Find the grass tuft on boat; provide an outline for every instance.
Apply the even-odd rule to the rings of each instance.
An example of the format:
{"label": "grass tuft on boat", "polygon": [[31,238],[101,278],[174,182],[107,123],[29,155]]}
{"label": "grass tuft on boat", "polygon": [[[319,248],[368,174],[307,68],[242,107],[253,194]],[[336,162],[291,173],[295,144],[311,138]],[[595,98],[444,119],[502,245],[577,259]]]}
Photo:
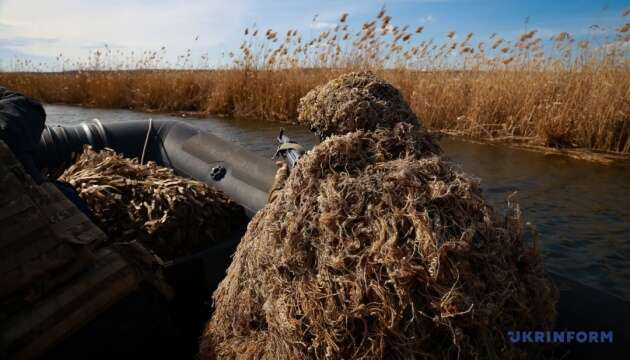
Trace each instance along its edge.
{"label": "grass tuft on boat", "polygon": [[153,162],[141,165],[137,159],[129,159],[108,149],[97,152],[87,145],[75,163],[63,173],[60,179],[69,183],[74,187],[93,213],[97,223],[104,231],[112,242],[123,242],[137,240],[153,251],[164,260],[170,260],[180,256],[190,255],[227,236],[235,227],[244,226],[247,220],[242,208],[221,193],[200,182],[175,175],[172,169],[160,166]]}

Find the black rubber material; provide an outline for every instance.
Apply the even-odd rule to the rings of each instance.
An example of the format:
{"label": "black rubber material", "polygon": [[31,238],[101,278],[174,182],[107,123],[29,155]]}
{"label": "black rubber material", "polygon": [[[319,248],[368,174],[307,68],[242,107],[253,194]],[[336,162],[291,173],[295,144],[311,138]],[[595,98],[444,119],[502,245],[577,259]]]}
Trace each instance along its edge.
{"label": "black rubber material", "polygon": [[71,165],[74,161],[75,156],[81,152],[84,144],[89,144],[98,150],[108,146],[107,141],[107,136],[101,123],[97,119],[83,123],[77,126],[46,126],[41,134],[40,142],[36,154],[36,162],[39,168],[46,171],[47,175],[56,176],[65,168]]}

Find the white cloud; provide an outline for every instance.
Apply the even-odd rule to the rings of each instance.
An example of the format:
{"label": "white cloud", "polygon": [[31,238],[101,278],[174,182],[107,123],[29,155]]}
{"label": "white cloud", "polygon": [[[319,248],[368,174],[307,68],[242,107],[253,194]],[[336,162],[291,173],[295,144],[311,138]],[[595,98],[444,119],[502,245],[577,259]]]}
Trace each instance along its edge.
{"label": "white cloud", "polygon": [[309,26],[310,28],[317,29],[322,29],[333,28],[337,26],[337,24],[335,23],[319,21],[313,21]]}
{"label": "white cloud", "polygon": [[19,21],[8,19],[2,19],[4,20],[0,20],[0,27],[9,28],[20,26],[30,26],[32,23],[29,21]]}
{"label": "white cloud", "polygon": [[[8,0],[0,2],[0,46],[18,53],[36,56],[54,57],[61,53],[66,57],[74,58],[87,55],[87,49],[109,44],[113,47],[132,49],[138,51],[149,49],[155,50],[165,45],[175,55],[194,47],[213,47],[229,43],[234,37],[239,38],[243,25],[237,20],[243,12],[247,12],[247,0],[213,1],[196,0],[183,2],[169,0],[149,1],[145,0],[129,1],[114,0],[104,1],[55,0]],[[193,40],[199,34],[199,42]]]}
{"label": "white cloud", "polygon": [[435,17],[432,15],[427,15],[427,16],[420,18],[419,21],[421,24],[425,24],[432,23],[436,21]]}

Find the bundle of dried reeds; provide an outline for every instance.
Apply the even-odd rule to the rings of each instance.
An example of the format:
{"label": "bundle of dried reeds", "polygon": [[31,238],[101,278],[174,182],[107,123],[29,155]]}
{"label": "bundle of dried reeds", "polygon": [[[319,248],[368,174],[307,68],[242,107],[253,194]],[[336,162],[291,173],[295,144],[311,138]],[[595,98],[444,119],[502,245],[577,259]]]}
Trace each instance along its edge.
{"label": "bundle of dried reeds", "polygon": [[112,242],[138,240],[164,259],[172,259],[178,256],[188,255],[207,246],[212,242],[220,240],[229,234],[236,226],[244,226],[247,220],[241,207],[219,192],[210,188],[204,183],[176,176],[171,169],[159,166],[152,161],[144,165],[138,163],[137,159],[129,159],[108,149],[97,152],[86,146],[83,153],[74,164],[64,172],[60,179],[69,183],[77,190],[81,198],[85,200],[101,228],[105,231]]}
{"label": "bundle of dried reeds", "polygon": [[510,208],[506,217],[501,217],[483,200],[478,183],[435,154],[435,143],[411,124],[397,124],[394,129],[362,130],[340,136],[332,136],[305,155],[291,173],[284,187],[270,203],[255,216],[239,246],[226,276],[213,296],[215,311],[202,337],[200,354],[203,359],[225,358],[288,359],[318,358],[337,359],[408,358],[523,358],[535,355],[539,348],[519,347],[509,342],[506,331],[517,329],[550,329],[554,324],[557,294],[553,285],[544,274],[542,261],[536,247],[525,244],[518,206]]}

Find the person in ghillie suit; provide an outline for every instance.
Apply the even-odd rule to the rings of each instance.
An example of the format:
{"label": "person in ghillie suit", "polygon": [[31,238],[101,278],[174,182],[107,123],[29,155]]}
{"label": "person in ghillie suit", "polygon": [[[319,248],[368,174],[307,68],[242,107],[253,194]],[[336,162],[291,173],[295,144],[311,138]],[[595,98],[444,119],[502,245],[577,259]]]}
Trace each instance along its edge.
{"label": "person in ghillie suit", "polygon": [[391,86],[367,73],[352,73],[316,89],[302,99],[299,118],[326,139],[303,156],[267,204],[251,221],[225,277],[213,295],[214,313],[201,338],[200,355],[201,359],[267,359],[280,358],[373,359],[386,358],[467,359],[539,358],[541,347],[510,344],[505,331],[516,329],[550,330],[555,323],[557,291],[545,274],[542,259],[536,248],[525,241],[519,207],[512,203],[505,215],[496,211],[483,199],[479,182],[440,156],[440,149]]}

